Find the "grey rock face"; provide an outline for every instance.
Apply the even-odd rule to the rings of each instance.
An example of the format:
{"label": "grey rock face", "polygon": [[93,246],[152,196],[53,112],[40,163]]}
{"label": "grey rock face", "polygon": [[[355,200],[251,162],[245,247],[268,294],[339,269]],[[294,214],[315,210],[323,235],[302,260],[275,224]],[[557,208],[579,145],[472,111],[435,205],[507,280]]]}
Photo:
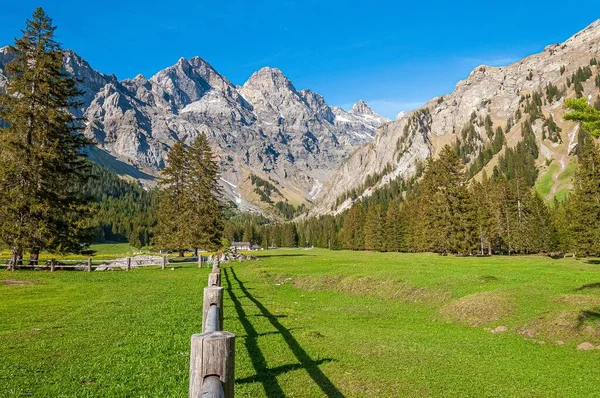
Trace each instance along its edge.
{"label": "grey rock face", "polygon": [[[313,209],[312,214],[338,213],[352,205],[350,199],[336,206],[337,199],[346,192],[360,186],[370,174],[384,174],[378,187],[398,176],[410,177],[414,174],[416,163],[436,154],[444,145],[454,143],[464,126],[470,121],[473,114],[478,121],[490,115],[495,127],[505,127],[508,119],[514,116],[520,105],[521,97],[539,91],[543,96],[549,83],[567,89],[566,82],[579,67],[590,66],[590,58],[600,59],[600,19],[563,43],[547,46],[542,52],[505,67],[491,67],[483,65],[474,69],[466,80],[458,82],[452,94],[432,99],[421,108],[406,114],[399,114],[397,120],[379,127],[374,142],[363,146],[347,159],[333,177],[330,189]],[[542,108],[546,116],[553,114],[554,119],[563,129],[564,135],[575,128],[561,119],[563,98],[554,104],[544,104]],[[516,123],[506,134],[508,145],[515,145],[520,139],[520,123]],[[584,84],[584,97],[595,98],[598,90],[592,77]],[[562,146],[552,145],[551,156],[557,159],[564,155]],[[478,144],[481,151],[487,138],[482,126],[477,126],[477,131],[484,141]],[[533,125],[541,145],[541,123]],[[354,108],[365,113],[363,105],[359,103]],[[600,72],[596,66],[592,68],[595,77]],[[572,86],[565,96],[574,96]],[[363,195],[369,195],[373,189],[367,189]]]}
{"label": "grey rock face", "polygon": [[[176,64],[157,73],[149,79],[141,75],[119,82],[116,77],[95,71],[88,63],[72,51],[64,51],[64,69],[75,77],[81,79],[80,88],[84,93],[81,98],[82,105],[73,111],[77,117],[86,117],[85,133],[96,141],[100,149],[111,155],[117,160],[146,173],[157,175],[168,161],[168,151],[177,140],[189,144],[202,132],[206,133],[219,159],[222,172],[222,184],[227,198],[246,210],[255,210],[264,205],[257,198],[249,178],[251,173],[273,181],[282,195],[278,200],[288,200],[297,203],[316,200],[323,192],[323,188],[344,159],[358,146],[372,140],[377,127],[388,120],[376,114],[362,100],[349,112],[328,105],[322,96],[309,90],[297,90],[289,79],[278,69],[264,68],[254,73],[242,87],[236,87],[199,56],[188,60],[181,58]],[[6,49],[0,49],[0,91],[6,82],[4,66],[9,60]],[[108,156],[93,156],[97,159],[112,159]]]}

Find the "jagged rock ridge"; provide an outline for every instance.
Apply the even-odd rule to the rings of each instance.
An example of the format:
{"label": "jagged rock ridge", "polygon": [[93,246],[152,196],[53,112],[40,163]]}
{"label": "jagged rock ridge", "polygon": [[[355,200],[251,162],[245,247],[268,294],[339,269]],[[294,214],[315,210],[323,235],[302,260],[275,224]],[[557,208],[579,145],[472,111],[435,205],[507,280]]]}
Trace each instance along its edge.
{"label": "jagged rock ridge", "polygon": [[[92,159],[137,178],[150,178],[167,164],[169,148],[177,141],[189,143],[202,132],[206,133],[220,159],[223,187],[227,198],[246,210],[268,207],[255,192],[250,176],[255,175],[264,180],[270,180],[278,187],[273,202],[280,200],[297,204],[317,200],[342,160],[351,154],[355,148],[374,139],[376,127],[390,120],[376,114],[362,100],[349,112],[328,105],[322,96],[309,90],[297,90],[289,79],[278,69],[265,67],[253,74],[243,86],[237,87],[201,58],[179,59],[176,64],[157,73],[149,79],[141,75],[122,81],[94,70],[88,63],[72,51],[66,51],[64,56],[65,70],[82,80],[80,87],[85,93],[81,98],[83,105],[73,112],[87,119],[85,133],[95,140],[103,154],[94,149],[91,154]],[[0,90],[6,82],[4,67],[10,56],[5,48],[0,50]]]}

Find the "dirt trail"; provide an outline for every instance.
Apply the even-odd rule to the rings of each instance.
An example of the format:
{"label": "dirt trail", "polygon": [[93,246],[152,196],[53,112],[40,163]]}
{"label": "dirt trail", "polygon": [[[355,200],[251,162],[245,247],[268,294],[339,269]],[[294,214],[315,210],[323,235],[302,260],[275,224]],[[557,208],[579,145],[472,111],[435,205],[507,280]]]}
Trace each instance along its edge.
{"label": "dirt trail", "polygon": [[560,167],[558,171],[552,175],[552,179],[554,183],[552,188],[546,199],[549,200],[557,193],[560,183],[559,176],[563,173],[567,166],[570,160],[568,154],[566,154],[561,157],[559,161],[560,165]]}

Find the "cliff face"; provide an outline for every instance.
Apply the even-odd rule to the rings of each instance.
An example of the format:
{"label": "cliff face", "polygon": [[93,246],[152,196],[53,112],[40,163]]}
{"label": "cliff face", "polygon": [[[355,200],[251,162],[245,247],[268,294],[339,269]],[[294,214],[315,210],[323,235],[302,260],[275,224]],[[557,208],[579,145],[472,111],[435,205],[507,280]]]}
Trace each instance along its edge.
{"label": "cliff face", "polygon": [[[235,86],[202,58],[181,59],[174,65],[159,72],[149,79],[141,75],[122,81],[93,69],[87,62],[72,51],[64,51],[64,65],[67,72],[81,80],[80,88],[84,93],[81,98],[82,105],[73,111],[76,116],[87,118],[85,133],[97,142],[98,148],[91,151],[90,158],[122,174],[126,174],[150,183],[168,161],[168,151],[177,140],[189,144],[202,132],[206,133],[219,159],[222,172],[222,184],[227,198],[244,210],[268,210],[271,205],[258,195],[250,177],[254,175],[272,182],[277,188],[272,201],[290,201],[293,205],[317,200],[323,193],[322,189],[345,158],[357,147],[372,140],[377,127],[389,120],[374,113],[363,100],[349,112],[328,105],[322,96],[309,90],[297,90],[289,79],[278,69],[264,68],[254,73],[243,86]],[[5,66],[11,56],[5,48],[0,50],[0,91],[6,84]]]}
{"label": "cliff face", "polygon": [[[581,85],[581,94],[592,101],[598,93],[596,79],[599,71],[593,60],[600,57],[600,19],[563,43],[547,46],[542,53],[533,55],[506,67],[479,66],[473,70],[467,79],[459,82],[451,94],[432,99],[421,108],[400,116],[398,120],[381,126],[373,142],[363,146],[344,162],[333,178],[330,190],[313,210],[313,214],[340,212],[351,205],[352,199],[346,199],[344,193],[360,187],[366,188],[361,195],[369,195],[373,189],[398,176],[409,177],[413,175],[417,164],[436,154],[445,144],[468,143],[473,149],[468,159],[470,166],[482,151],[488,149],[491,138],[487,133],[484,120],[489,117],[493,124],[493,130],[502,127],[506,136],[506,146],[514,146],[521,138],[521,122],[527,118],[533,118],[533,127],[543,156],[539,159],[540,177],[544,174],[549,164],[556,162],[562,171],[568,167],[570,160],[569,154],[576,140],[576,125],[562,120],[564,99],[578,94],[573,75],[580,69],[588,69],[592,73]],[[541,114],[534,117],[527,114],[526,103],[532,100],[535,93],[544,101],[540,104]],[[363,187],[367,175],[377,175],[379,181],[374,187]],[[500,150],[484,168],[489,173],[504,150]],[[549,120],[554,121],[560,130],[559,137],[549,131],[547,125]],[[467,126],[473,126],[474,133],[466,137],[464,132]],[[553,188],[553,190],[568,188],[568,183]]]}

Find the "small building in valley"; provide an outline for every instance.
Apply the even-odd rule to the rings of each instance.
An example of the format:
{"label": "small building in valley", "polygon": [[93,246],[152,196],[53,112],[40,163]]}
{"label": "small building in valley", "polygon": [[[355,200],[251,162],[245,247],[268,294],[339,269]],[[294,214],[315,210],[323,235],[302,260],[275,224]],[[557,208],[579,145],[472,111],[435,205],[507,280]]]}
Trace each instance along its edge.
{"label": "small building in valley", "polygon": [[231,248],[235,248],[237,250],[243,251],[247,251],[251,250],[251,246],[250,242],[232,242],[231,247]]}

